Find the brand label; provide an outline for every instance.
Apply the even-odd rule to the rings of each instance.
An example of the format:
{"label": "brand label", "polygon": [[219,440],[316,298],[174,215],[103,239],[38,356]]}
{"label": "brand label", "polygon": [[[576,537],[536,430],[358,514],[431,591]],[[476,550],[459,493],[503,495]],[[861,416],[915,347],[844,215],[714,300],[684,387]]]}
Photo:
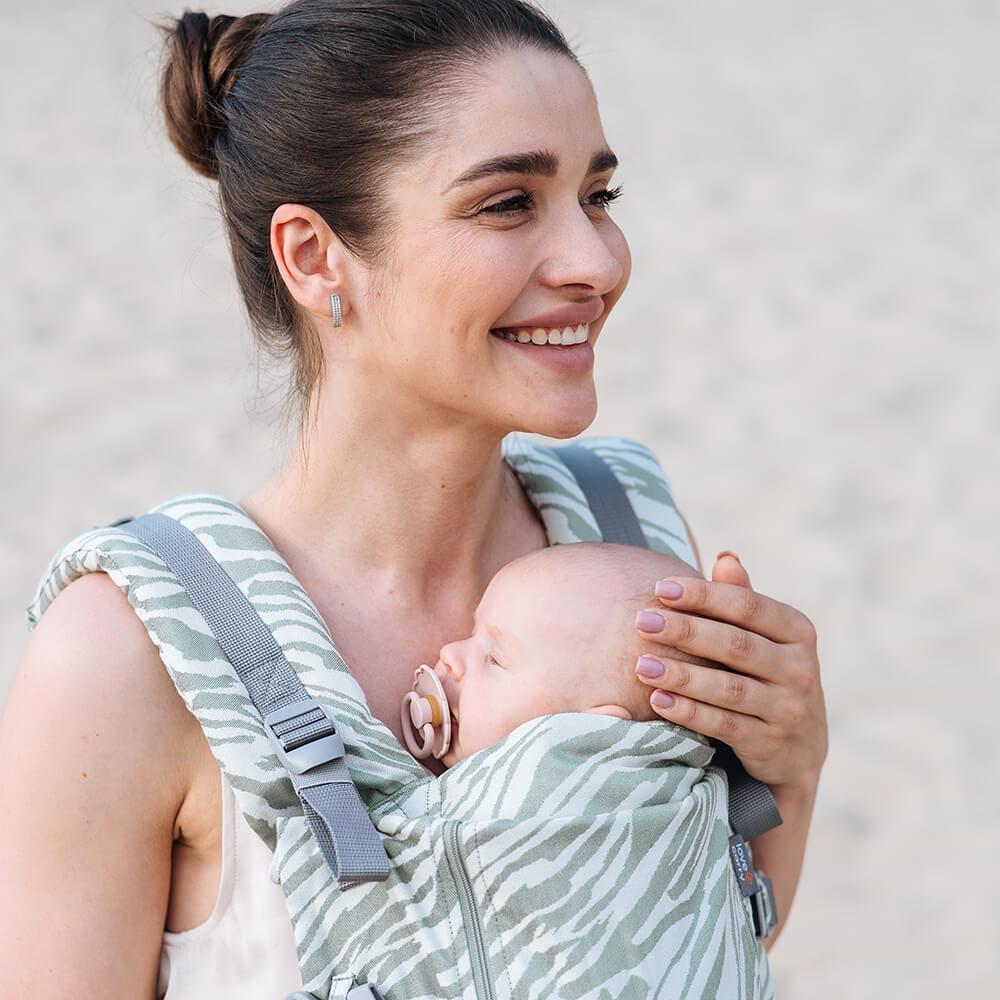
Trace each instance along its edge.
{"label": "brand label", "polygon": [[738,833],[734,833],[729,839],[729,849],[731,860],[741,892],[745,896],[752,896],[760,890],[760,884],[755,874],[747,841]]}

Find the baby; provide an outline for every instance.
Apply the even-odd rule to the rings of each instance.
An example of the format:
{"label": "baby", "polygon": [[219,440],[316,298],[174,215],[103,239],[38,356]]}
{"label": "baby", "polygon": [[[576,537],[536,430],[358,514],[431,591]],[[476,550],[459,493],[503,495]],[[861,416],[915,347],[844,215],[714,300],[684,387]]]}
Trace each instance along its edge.
{"label": "baby", "polygon": [[[474,631],[469,637],[443,645],[433,670],[446,697],[450,718],[448,748],[439,758],[447,767],[502,739],[522,723],[551,713],[588,712],[629,720],[652,721],[660,719],[648,701],[653,689],[639,681],[634,669],[645,642],[634,626],[635,612],[655,604],[653,581],[672,575],[701,576],[680,558],[644,548],[608,543],[575,543],[546,547],[508,563],[492,578],[474,612]],[[668,646],[667,655],[688,662],[718,666],[711,661]],[[434,729],[440,751],[443,719],[435,714]],[[407,727],[408,703],[404,703],[404,731]]]}

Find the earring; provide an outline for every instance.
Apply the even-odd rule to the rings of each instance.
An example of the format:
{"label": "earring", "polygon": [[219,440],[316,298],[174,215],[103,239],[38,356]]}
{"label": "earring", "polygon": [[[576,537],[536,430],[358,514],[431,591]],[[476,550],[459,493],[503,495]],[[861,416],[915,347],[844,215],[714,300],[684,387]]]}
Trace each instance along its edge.
{"label": "earring", "polygon": [[331,303],[333,326],[339,328],[342,324],[342,307],[339,293],[332,293],[330,297]]}

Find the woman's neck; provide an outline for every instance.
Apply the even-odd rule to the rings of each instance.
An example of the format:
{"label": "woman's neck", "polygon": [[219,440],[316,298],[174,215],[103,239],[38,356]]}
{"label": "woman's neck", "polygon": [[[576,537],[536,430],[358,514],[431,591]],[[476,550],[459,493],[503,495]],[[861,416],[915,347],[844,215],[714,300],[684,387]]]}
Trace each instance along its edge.
{"label": "woman's neck", "polygon": [[[319,419],[281,470],[241,502],[297,573],[323,579],[323,567],[340,566],[339,578],[348,580],[360,574],[378,591],[427,606],[439,601],[440,581],[447,580],[449,590],[480,595],[494,571],[510,559],[545,542],[535,511],[525,512],[526,500],[513,474],[501,457],[502,433],[471,428],[471,422],[460,415],[429,425],[408,424],[392,409],[377,420],[371,415],[356,419]],[[524,540],[525,514],[535,519],[535,538]]]}

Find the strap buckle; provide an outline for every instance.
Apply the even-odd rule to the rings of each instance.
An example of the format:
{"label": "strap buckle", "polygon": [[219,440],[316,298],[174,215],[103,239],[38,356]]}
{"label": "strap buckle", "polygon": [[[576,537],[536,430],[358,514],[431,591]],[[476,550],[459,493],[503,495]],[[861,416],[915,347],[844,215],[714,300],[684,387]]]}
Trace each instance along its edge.
{"label": "strap buckle", "polygon": [[314,768],[345,756],[345,749],[334,720],[323,705],[311,698],[274,709],[263,718],[265,729],[279,759],[291,774],[300,775]]}
{"label": "strap buckle", "polygon": [[777,923],[777,910],[771,880],[767,875],[758,869],[755,873],[760,889],[750,897],[751,906],[756,938],[763,939],[769,937]]}

